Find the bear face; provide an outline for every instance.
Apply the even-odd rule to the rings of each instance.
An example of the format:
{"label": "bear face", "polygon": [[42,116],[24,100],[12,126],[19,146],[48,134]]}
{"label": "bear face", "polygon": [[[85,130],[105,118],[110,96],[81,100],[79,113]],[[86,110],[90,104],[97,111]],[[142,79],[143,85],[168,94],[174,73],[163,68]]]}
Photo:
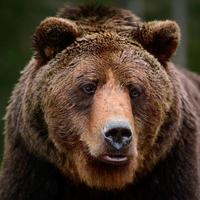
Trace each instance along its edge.
{"label": "bear face", "polygon": [[[177,95],[169,75],[170,71],[164,64],[174,51],[177,45],[178,29],[173,22],[156,22],[139,26],[138,32],[130,32],[129,36],[123,37],[115,31],[99,31],[99,33],[84,33],[74,22],[57,18],[47,18],[38,28],[35,35],[35,42],[36,56],[34,62],[38,63],[31,75],[31,81],[25,92],[24,118],[29,130],[23,137],[28,141],[30,149],[54,164],[66,177],[70,178],[76,183],[84,183],[88,186],[106,190],[121,189],[148,171],[163,157],[170,148],[176,135],[176,128],[179,121],[173,118],[179,119]],[[146,33],[150,34],[147,39]],[[172,130],[169,135],[168,130]]]}

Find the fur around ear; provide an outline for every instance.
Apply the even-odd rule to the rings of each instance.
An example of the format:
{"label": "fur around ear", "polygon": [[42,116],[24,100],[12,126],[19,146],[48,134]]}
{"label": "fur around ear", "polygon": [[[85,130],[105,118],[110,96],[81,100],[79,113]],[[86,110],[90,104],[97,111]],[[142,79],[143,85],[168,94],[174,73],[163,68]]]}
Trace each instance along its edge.
{"label": "fur around ear", "polygon": [[40,23],[40,24],[36,29],[35,33],[33,37],[33,46],[36,51],[36,59],[39,59],[42,63],[46,62],[51,59],[59,52],[69,45],[74,42],[74,41],[80,34],[78,30],[78,28],[76,24],[70,20],[61,18],[53,17],[49,17]]}
{"label": "fur around ear", "polygon": [[139,41],[145,49],[146,49],[157,58],[162,63],[164,63],[170,59],[173,54],[174,54],[179,43],[180,37],[180,29],[176,22],[168,20],[164,21],[154,21],[145,23],[141,25],[139,29],[136,37],[140,40]]}

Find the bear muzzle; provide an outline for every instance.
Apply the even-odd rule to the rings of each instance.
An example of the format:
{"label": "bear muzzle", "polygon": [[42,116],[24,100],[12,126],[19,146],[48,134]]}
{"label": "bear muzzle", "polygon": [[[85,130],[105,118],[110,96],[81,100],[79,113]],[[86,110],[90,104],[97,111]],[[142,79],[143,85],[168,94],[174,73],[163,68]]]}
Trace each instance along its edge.
{"label": "bear muzzle", "polygon": [[127,147],[130,143],[132,139],[132,131],[130,126],[128,122],[124,120],[118,121],[120,120],[117,120],[109,122],[105,127],[104,127],[102,132],[104,139],[109,147],[117,151],[120,151]]}
{"label": "bear muzzle", "polygon": [[128,150],[133,137],[133,132],[129,123],[127,120],[112,120],[105,125],[102,130],[102,133],[105,144],[108,150],[108,153],[104,154],[99,157],[100,160],[106,163],[111,164],[119,165],[127,163],[129,160]]}

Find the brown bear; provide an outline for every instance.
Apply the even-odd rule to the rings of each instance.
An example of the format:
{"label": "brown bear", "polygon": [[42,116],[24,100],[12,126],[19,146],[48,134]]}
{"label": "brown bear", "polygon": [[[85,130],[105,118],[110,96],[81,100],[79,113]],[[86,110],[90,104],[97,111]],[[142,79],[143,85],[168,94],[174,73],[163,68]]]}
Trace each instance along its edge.
{"label": "brown bear", "polygon": [[5,145],[3,161],[0,178],[0,200],[56,200],[77,199],[142,200],[200,200],[200,194],[200,77],[188,71],[179,69],[170,62],[170,58],[174,53],[179,42],[180,34],[178,25],[172,21],[161,21],[143,22],[128,10],[90,6],[75,6],[62,9],[56,17],[50,17],[41,22],[35,31],[33,45],[35,52],[33,57],[22,73],[21,77],[11,97],[5,118]]}

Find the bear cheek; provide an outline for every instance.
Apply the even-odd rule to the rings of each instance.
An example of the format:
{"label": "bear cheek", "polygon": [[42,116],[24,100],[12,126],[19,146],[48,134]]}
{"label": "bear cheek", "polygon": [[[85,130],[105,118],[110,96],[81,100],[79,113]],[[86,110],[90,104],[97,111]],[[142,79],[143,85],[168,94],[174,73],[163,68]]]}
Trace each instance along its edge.
{"label": "bear cheek", "polygon": [[[165,105],[163,104],[164,100],[163,98],[152,98],[148,100],[148,104],[145,104],[142,108],[142,110],[138,110],[138,113],[136,114],[135,121],[135,128],[138,135],[138,156],[139,154],[138,161],[140,166],[146,171],[146,168],[150,168],[152,166],[143,166],[143,164],[144,160],[151,156],[152,149],[153,149],[155,144],[156,144],[160,129],[163,123],[165,116]],[[141,170],[140,168],[139,171]]]}
{"label": "bear cheek", "polygon": [[[83,120],[84,120],[81,116],[77,114],[75,109],[67,95],[62,93],[67,89],[63,88],[60,88],[62,89],[58,91],[48,92],[48,101],[45,102],[44,111],[45,116],[45,120],[48,126],[48,133],[49,137],[53,142],[56,147],[59,151],[64,153],[73,151],[71,150],[77,148],[78,148],[80,142],[79,141],[80,133],[82,132],[83,126],[81,126]],[[79,122],[79,126],[77,126],[77,121]]]}

